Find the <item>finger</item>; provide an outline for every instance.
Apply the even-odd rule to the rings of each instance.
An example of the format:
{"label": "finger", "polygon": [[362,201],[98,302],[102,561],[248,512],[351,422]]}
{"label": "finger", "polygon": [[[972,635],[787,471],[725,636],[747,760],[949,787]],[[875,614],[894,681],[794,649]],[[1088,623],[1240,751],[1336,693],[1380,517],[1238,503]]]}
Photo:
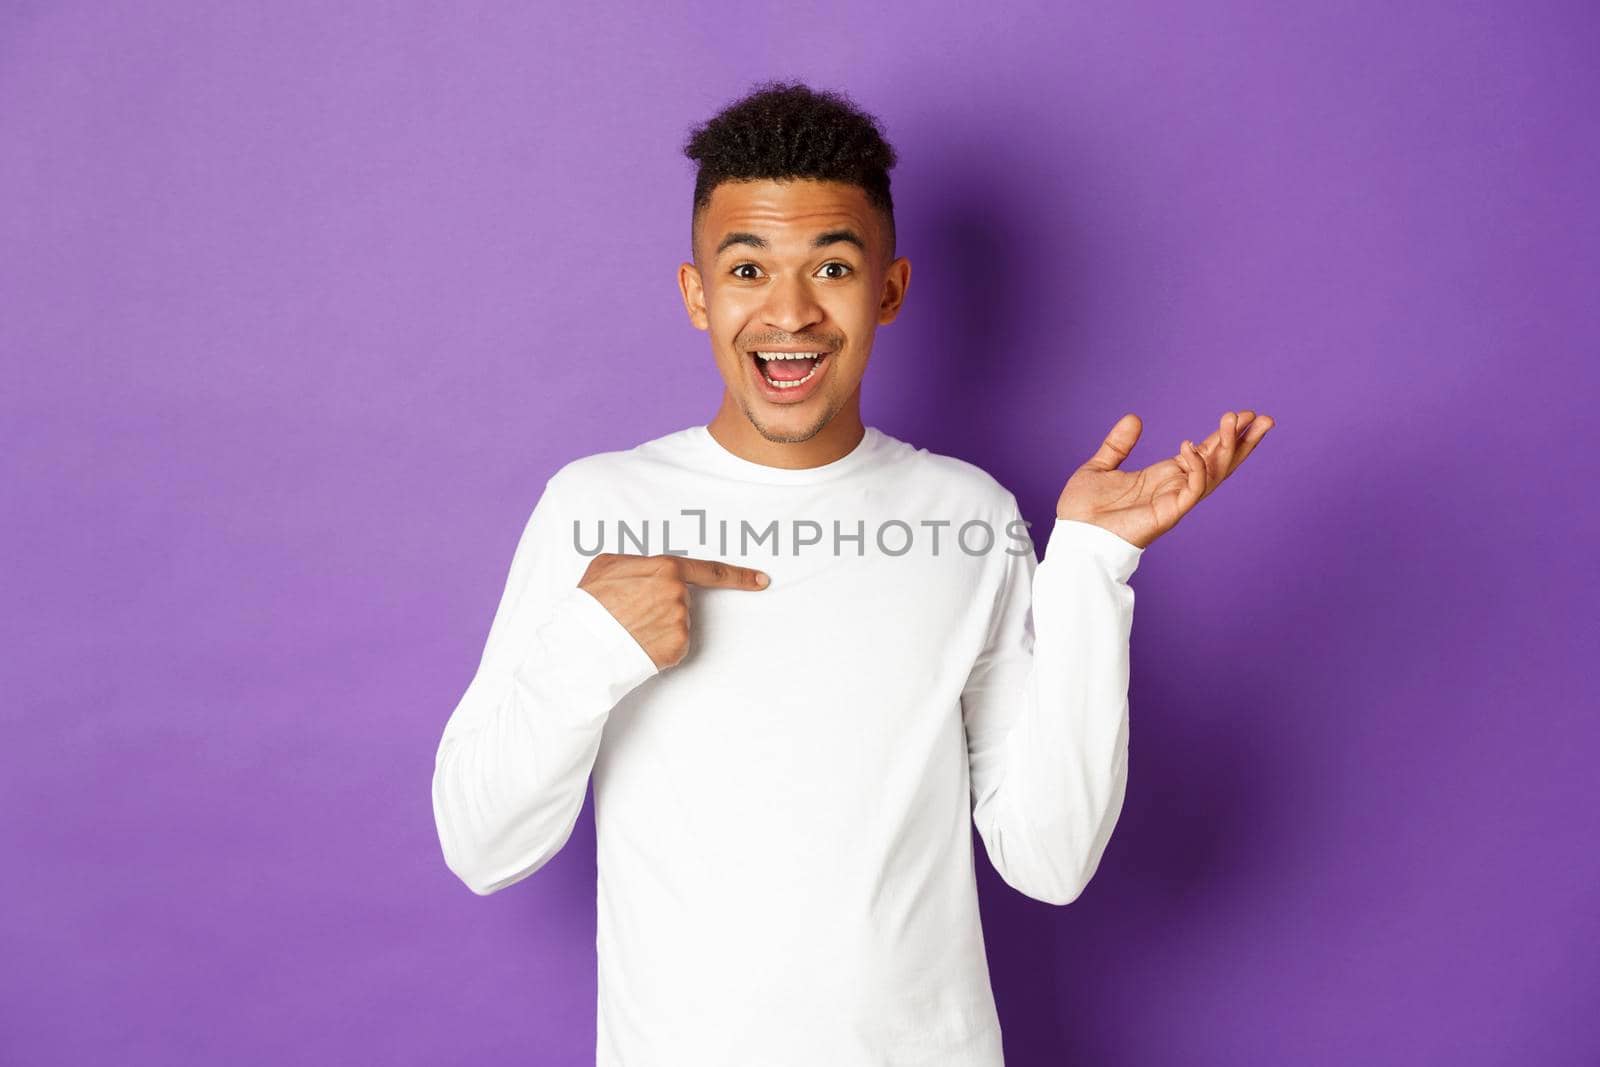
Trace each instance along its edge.
{"label": "finger", "polygon": [[1201,446],[1197,445],[1191,440],[1185,439],[1180,446],[1180,453],[1191,457],[1194,464],[1197,464],[1202,482],[1201,496],[1207,496],[1218,480],[1215,470],[1215,453],[1206,453]]}
{"label": "finger", "polygon": [[1121,417],[1114,425],[1095,453],[1084,465],[1097,470],[1115,470],[1130,454],[1140,435],[1142,423],[1137,414],[1129,413]]}
{"label": "finger", "polygon": [[755,590],[765,588],[771,579],[763,572],[758,570],[717,561],[683,556],[672,556],[678,566],[680,581],[699,586]]}
{"label": "finger", "polygon": [[[1203,455],[1210,455],[1219,447],[1222,436],[1220,425],[1218,430],[1213,432],[1200,443],[1199,448]],[[1242,435],[1244,430],[1252,421],[1255,413],[1248,411],[1236,411],[1237,419],[1235,430],[1235,444]]]}
{"label": "finger", "polygon": [[1219,427],[1220,441],[1216,456],[1218,468],[1218,481],[1225,479],[1233,469],[1238,437],[1237,415],[1232,411],[1223,413]]}
{"label": "finger", "polygon": [[1269,416],[1263,415],[1254,421],[1249,430],[1242,438],[1233,462],[1234,469],[1238,468],[1275,424]]}
{"label": "finger", "polygon": [[1218,446],[1220,441],[1220,431],[1214,431],[1197,444],[1198,449],[1202,455],[1208,456],[1213,453]]}
{"label": "finger", "polygon": [[1244,446],[1250,430],[1255,423],[1255,414],[1247,410],[1237,411],[1236,436],[1235,450],[1229,469],[1225,472],[1224,478],[1238,467],[1248,453]]}
{"label": "finger", "polygon": [[1189,459],[1186,464],[1187,478],[1185,486],[1178,496],[1179,518],[1204,496],[1207,490],[1208,478],[1205,460],[1191,440],[1183,442]]}

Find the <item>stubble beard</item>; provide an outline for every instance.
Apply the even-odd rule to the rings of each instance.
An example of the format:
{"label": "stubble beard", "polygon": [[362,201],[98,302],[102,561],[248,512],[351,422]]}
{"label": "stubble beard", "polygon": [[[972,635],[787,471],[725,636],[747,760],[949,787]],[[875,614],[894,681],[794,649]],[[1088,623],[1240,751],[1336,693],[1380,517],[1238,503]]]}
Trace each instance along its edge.
{"label": "stubble beard", "polygon": [[764,439],[774,443],[794,444],[808,441],[821,431],[839,411],[839,404],[830,402],[825,410],[809,428],[798,433],[783,432],[770,428],[764,424],[753,409],[749,402],[741,399],[741,407],[750,423]]}

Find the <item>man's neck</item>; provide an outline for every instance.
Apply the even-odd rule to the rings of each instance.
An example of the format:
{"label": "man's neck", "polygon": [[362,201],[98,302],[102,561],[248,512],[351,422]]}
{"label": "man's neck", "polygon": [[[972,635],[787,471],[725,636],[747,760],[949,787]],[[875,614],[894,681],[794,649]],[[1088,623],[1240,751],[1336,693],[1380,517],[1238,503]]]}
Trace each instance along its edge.
{"label": "man's neck", "polygon": [[788,469],[804,469],[822,466],[842,458],[854,450],[863,439],[865,428],[856,405],[852,404],[835,414],[821,430],[805,441],[795,442],[773,441],[762,435],[740,409],[725,397],[722,407],[706,427],[718,444],[740,458],[766,466]]}

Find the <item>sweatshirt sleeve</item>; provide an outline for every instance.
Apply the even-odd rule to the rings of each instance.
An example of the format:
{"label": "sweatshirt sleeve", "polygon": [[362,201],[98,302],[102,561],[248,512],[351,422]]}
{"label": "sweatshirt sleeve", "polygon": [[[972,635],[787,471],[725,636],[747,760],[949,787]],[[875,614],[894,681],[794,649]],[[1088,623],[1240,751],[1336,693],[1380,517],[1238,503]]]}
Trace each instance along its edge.
{"label": "sweatshirt sleeve", "polygon": [[646,651],[594,596],[576,586],[589,561],[572,544],[571,521],[558,475],[549,481],[522,533],[477,672],[443,728],[432,780],[432,807],[446,866],[476,894],[488,895],[524,879],[542,867],[570,839],[609,712],[620,699],[659,670]]}
{"label": "sweatshirt sleeve", "polygon": [[[1037,562],[1030,542],[1026,553],[1008,555],[1004,579],[995,601],[989,638],[970,675],[961,698],[968,749],[974,820],[993,866],[1008,884],[1032,898],[1063,906],[1076,899],[1093,876],[1122,809],[1127,779],[1130,637],[1135,591],[1127,584],[1144,550],[1096,524],[1057,518],[1053,524],[1043,562]],[[1021,521],[1014,497],[1009,498],[1013,521]]]}

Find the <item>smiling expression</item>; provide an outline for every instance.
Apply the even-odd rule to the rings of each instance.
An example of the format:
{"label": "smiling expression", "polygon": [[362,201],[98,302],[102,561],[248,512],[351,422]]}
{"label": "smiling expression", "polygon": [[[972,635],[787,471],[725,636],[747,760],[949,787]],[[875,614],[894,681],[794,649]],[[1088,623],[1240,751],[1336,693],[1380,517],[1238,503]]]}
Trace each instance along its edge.
{"label": "smiling expression", "polygon": [[[707,331],[726,389],[719,419],[735,408],[766,441],[790,443],[809,441],[843,413],[839,431],[859,434],[859,389],[878,325],[894,321],[904,297],[911,267],[905,258],[891,259],[887,223],[861,187],[846,183],[800,179],[724,182],[716,186],[694,229],[695,262],[679,266],[680,288],[693,325]],[[756,353],[818,353],[817,360],[764,360]]]}

